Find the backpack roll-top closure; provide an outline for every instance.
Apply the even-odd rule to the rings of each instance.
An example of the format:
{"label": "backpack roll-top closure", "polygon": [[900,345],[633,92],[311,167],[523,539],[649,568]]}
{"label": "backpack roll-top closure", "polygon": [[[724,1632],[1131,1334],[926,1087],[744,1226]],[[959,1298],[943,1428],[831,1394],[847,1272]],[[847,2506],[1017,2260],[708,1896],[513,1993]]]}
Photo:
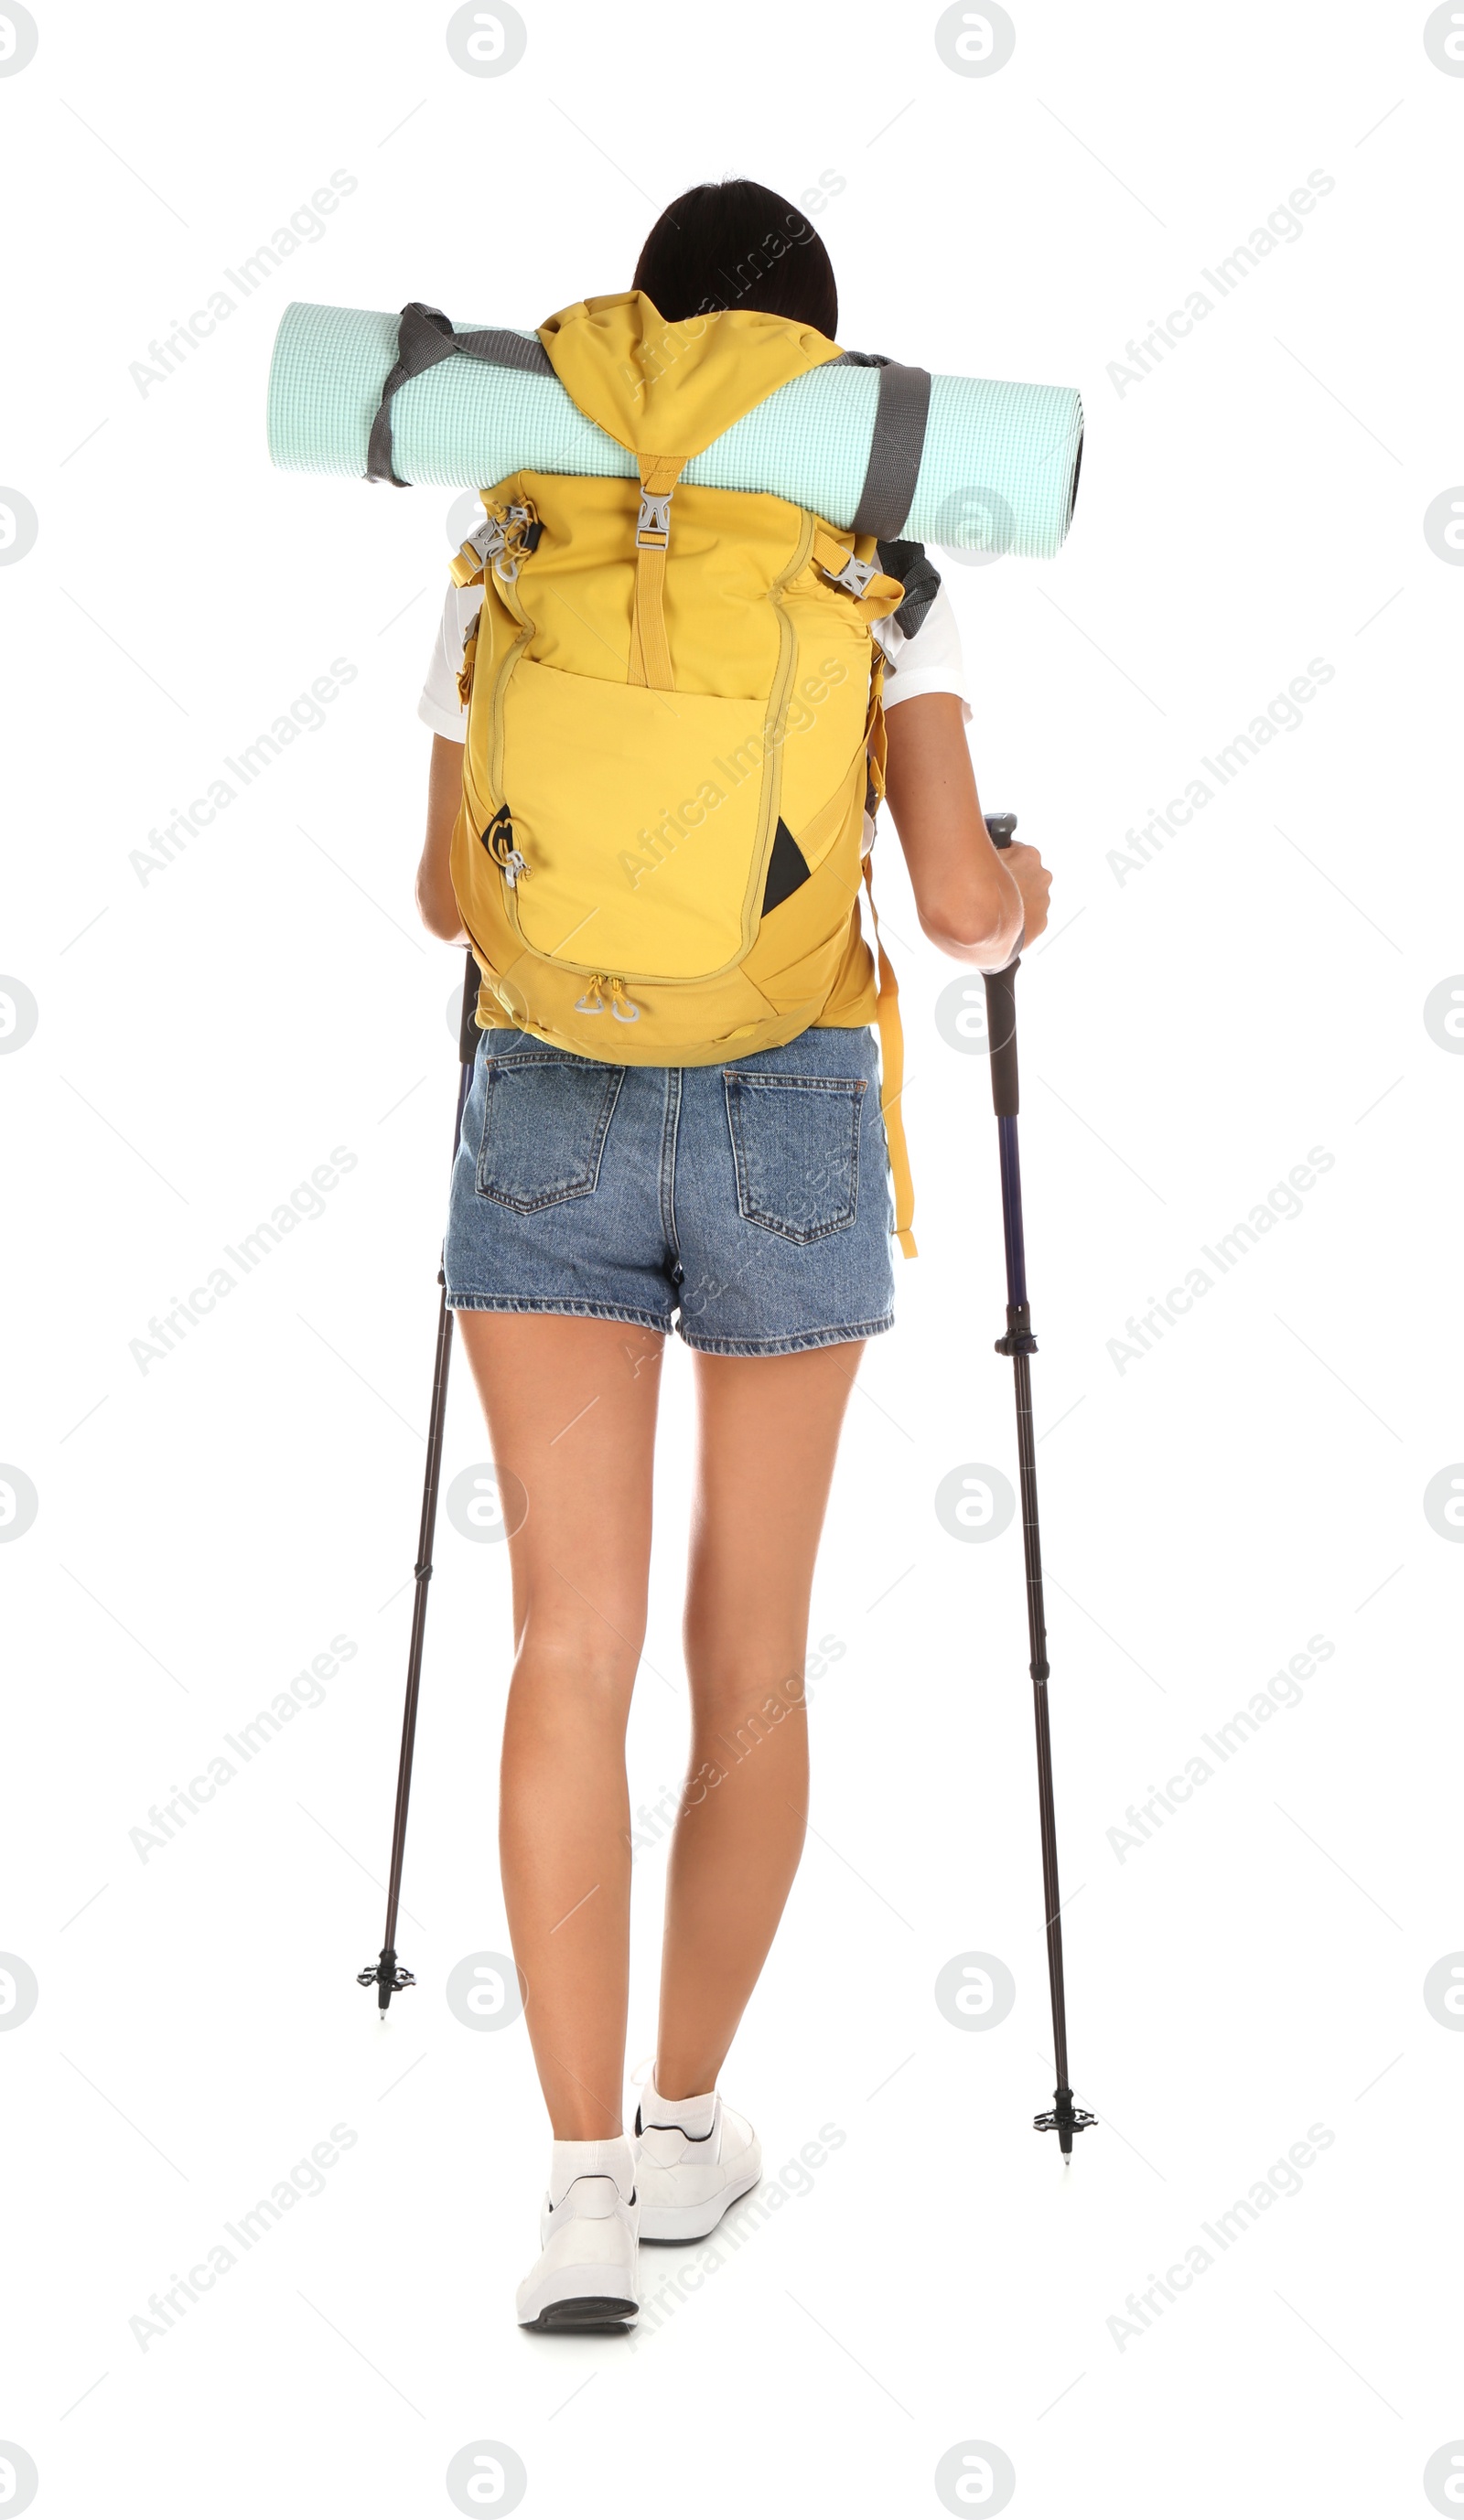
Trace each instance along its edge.
{"label": "backpack roll-top closure", "polygon": [[840,356],[838,345],[813,329],[752,310],[735,309],[668,324],[644,292],[633,291],[578,302],[546,320],[537,333],[558,379],[581,412],[640,460],[672,457],[682,466],[785,382]]}
{"label": "backpack roll-top closure", "polygon": [[636,457],[641,495],[637,520],[628,681],[666,692],[675,688],[663,603],[672,497],[684,464],[780,385],[838,355],[837,346],[813,330],[746,309],[667,324],[643,292],[582,300],[546,321],[538,336],[561,382],[582,412]]}

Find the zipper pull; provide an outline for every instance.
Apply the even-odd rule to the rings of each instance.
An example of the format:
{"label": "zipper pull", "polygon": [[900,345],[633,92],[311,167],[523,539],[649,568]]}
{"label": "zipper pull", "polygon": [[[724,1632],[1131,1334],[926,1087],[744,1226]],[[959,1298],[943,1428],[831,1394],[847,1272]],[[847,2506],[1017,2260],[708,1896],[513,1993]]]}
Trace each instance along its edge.
{"label": "zipper pull", "polygon": [[506,801],[500,808],[480,837],[494,863],[498,865],[510,888],[515,888],[519,879],[531,872],[527,862],[515,843],[511,811]]}
{"label": "zipper pull", "polygon": [[600,975],[592,975],[586,985],[585,991],[575,1003],[575,1011],[588,1015],[602,1014],[605,1011],[604,1000],[600,993]]}
{"label": "zipper pull", "polygon": [[612,995],[612,1014],[624,1024],[631,1024],[639,1020],[641,1011],[627,995],[622,980],[611,977],[608,982]]}

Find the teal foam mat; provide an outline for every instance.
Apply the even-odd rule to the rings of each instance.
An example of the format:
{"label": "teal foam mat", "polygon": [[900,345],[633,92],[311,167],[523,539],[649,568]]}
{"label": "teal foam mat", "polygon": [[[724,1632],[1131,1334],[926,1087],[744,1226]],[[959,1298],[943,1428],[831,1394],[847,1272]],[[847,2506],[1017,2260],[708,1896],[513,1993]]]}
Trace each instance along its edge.
{"label": "teal foam mat", "polygon": [[[935,376],[920,475],[903,534],[947,547],[1051,558],[1062,544],[1071,516],[1083,425],[1080,398],[1074,388]],[[558,380],[453,356],[401,386],[392,401],[395,470],[411,483],[462,488],[487,486],[520,468],[577,474],[634,476],[631,455],[578,411]],[[690,484],[772,493],[813,510],[841,527],[851,524],[864,479],[878,389],[877,369],[825,365],[785,384],[687,464],[683,477]],[[270,459],[282,469],[364,477],[371,425],[396,353],[397,314],[296,302],[286,308],[276,339],[268,386],[267,430]]]}

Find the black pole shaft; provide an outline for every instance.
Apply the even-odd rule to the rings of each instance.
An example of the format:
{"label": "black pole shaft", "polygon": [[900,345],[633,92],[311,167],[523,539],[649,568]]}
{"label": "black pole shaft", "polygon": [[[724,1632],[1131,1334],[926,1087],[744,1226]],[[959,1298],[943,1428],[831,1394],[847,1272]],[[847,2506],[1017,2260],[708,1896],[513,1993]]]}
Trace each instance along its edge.
{"label": "black pole shaft", "polygon": [[[444,1262],[439,1271],[440,1295],[415,1577],[415,1589],[393,1822],[385,1938],[377,1962],[358,1973],[358,1983],[377,1986],[379,2011],[385,2016],[392,1994],[414,1983],[412,1973],[398,1965],[395,1944],[424,1649],[429,1587],[431,1583],[454,1317],[448,1305]],[[476,1008],[479,986],[478,969],[471,950],[467,957],[459,1031],[460,1069],[453,1145],[455,1165],[477,1051]]]}
{"label": "black pole shaft", "polygon": [[1049,1665],[1047,1653],[1029,1361],[1033,1345],[1027,1292],[1017,1113],[998,1113],[998,1124],[1008,1291],[1008,1334],[1014,1376],[1029,1652],[1036,1742],[1045,1926],[1058,2091],[1068,2088],[1066,2003],[1048,1693]]}
{"label": "black pole shaft", "polygon": [[[413,1761],[429,1591],[431,1582],[454,1318],[448,1306],[444,1274],[441,1286],[415,1579],[413,1609],[389,1882],[385,1945],[394,1950]],[[461,1072],[454,1145],[455,1158],[471,1070],[465,1066]]]}
{"label": "black pole shaft", "polygon": [[1029,1359],[1026,1353],[1013,1357],[1031,1677],[1033,1688],[1046,1934],[1056,2071],[1060,2088],[1068,2085],[1065,1987],[1047,1681],[1051,1670],[1047,1660],[1031,1404]]}
{"label": "black pole shaft", "polygon": [[[1007,1287],[1007,1331],[995,1344],[1013,1363],[1029,1650],[1036,1746],[1045,1927],[1056,2074],[1055,2106],[1034,2121],[1039,2130],[1058,2132],[1063,2157],[1071,2156],[1074,2134],[1092,2121],[1088,2112],[1075,2108],[1069,2080],[1065,1984],[1048,1689],[1049,1681],[1030,1380],[1030,1357],[1035,1351],[1028,1294],[1018,1125],[1020,1091],[1016,1031],[1015,977],[1021,963],[1016,958],[1003,971],[984,975],[993,1103],[998,1131]],[[1010,845],[1016,817],[989,817],[988,830],[998,850]]]}

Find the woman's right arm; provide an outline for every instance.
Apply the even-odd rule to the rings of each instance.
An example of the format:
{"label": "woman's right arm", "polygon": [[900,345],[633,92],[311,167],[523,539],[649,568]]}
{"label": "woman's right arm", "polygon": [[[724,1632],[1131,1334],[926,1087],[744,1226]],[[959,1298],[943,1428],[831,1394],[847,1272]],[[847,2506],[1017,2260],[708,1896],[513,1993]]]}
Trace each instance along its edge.
{"label": "woman's right arm", "polygon": [[464,928],[452,887],[449,862],[451,837],[462,795],[464,744],[434,734],[430,772],[426,836],[416,878],[416,896],[420,917],[431,934],[453,945],[467,945],[470,941]]}

